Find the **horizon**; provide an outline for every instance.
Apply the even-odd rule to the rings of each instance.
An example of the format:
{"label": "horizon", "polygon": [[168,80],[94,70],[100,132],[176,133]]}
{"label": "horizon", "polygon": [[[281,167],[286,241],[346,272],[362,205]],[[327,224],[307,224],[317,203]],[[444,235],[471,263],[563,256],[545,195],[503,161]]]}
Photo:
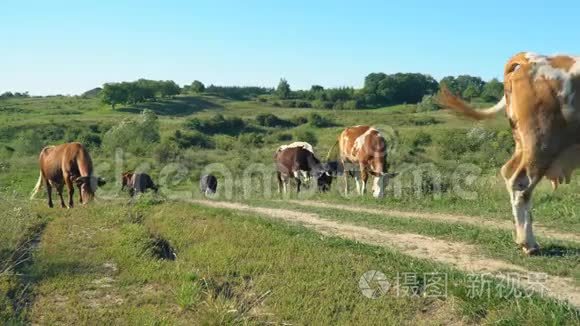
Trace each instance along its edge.
{"label": "horizon", "polygon": [[[163,3],[130,1],[120,4],[108,1],[88,5],[67,1],[48,3],[37,1],[5,4],[5,10],[11,14],[0,22],[0,28],[11,32],[6,35],[5,44],[9,44],[0,61],[0,91],[29,92],[31,96],[61,95],[78,95],[109,82],[133,81],[141,78],[157,80],[172,80],[182,86],[199,79],[206,85],[275,87],[281,78],[286,78],[293,90],[308,89],[313,85],[362,88],[365,75],[375,72],[392,73],[413,72],[431,75],[438,81],[447,76],[467,75],[478,76],[487,81],[496,78],[502,80],[503,64],[516,52],[527,51],[548,54],[561,53],[580,54],[580,45],[569,41],[580,38],[580,31],[568,28],[580,4],[568,0],[562,1],[562,9],[551,18],[542,5],[521,1],[506,3],[493,0],[484,4],[463,5],[455,1],[444,1],[436,4],[413,1],[398,5],[369,1],[355,4],[325,1],[314,4],[304,1],[282,4],[254,1],[249,4],[225,1],[219,3],[203,1],[194,4],[181,1]],[[538,19],[551,22],[538,28],[534,22]]]}

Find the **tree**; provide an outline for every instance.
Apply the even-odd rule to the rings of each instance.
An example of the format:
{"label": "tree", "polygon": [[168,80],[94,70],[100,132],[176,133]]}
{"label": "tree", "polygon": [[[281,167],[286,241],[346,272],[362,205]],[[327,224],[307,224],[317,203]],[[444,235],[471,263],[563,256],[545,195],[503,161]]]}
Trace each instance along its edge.
{"label": "tree", "polygon": [[482,91],[481,96],[484,100],[490,102],[494,102],[498,101],[503,97],[504,89],[503,83],[502,83],[495,78],[485,84]]}
{"label": "tree", "polygon": [[289,98],[291,90],[290,87],[289,83],[285,80],[287,79],[282,78],[279,83],[276,90],[276,95],[281,99],[285,99]]}
{"label": "tree", "polygon": [[474,98],[479,97],[480,93],[480,91],[475,85],[471,84],[469,85],[468,85],[466,89],[463,91],[462,96],[465,99],[470,100]]}
{"label": "tree", "polygon": [[201,82],[197,80],[193,81],[190,87],[190,90],[195,93],[203,93],[205,90],[205,85]]}
{"label": "tree", "polygon": [[114,111],[116,104],[126,104],[128,100],[128,93],[127,89],[123,83],[105,83],[100,95],[103,102],[111,106]]}
{"label": "tree", "polygon": [[173,81],[163,81],[161,82],[160,83],[160,88],[159,92],[162,97],[166,97],[175,95],[179,94],[180,90],[180,87]]}

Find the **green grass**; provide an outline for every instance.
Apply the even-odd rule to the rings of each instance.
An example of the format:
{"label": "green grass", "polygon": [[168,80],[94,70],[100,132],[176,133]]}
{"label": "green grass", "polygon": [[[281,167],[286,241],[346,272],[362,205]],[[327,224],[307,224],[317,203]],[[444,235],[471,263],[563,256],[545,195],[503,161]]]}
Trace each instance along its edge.
{"label": "green grass", "polygon": [[[76,210],[50,210],[39,206],[38,211],[52,220],[44,231],[41,243],[27,272],[31,275],[36,295],[34,304],[27,312],[27,319],[33,323],[56,324],[114,323],[135,324],[170,324],[263,323],[267,322],[301,324],[387,324],[412,322],[421,324],[446,323],[452,320],[473,323],[532,323],[573,324],[578,321],[578,313],[554,302],[534,296],[516,301],[511,298],[491,297],[469,298],[467,276],[445,266],[410,258],[388,249],[364,245],[332,237],[324,237],[306,229],[245,214],[178,203],[132,207],[104,203]],[[374,300],[363,297],[358,286],[359,277],[368,270],[380,270],[391,280],[399,273],[412,272],[421,275],[432,272],[448,273],[448,296],[444,298],[397,296],[394,291]],[[151,240],[156,237],[166,238],[176,252],[177,260],[159,260]]]}

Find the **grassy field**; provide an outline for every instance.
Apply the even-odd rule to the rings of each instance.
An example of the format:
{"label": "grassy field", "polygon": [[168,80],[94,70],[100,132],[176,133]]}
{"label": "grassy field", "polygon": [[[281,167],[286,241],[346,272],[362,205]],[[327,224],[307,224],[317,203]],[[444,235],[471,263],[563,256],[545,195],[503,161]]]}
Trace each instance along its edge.
{"label": "grassy field", "polygon": [[[560,278],[580,290],[580,243],[569,238],[580,237],[580,177],[555,192],[544,182],[535,194],[534,223],[557,236],[538,236],[545,253],[536,257],[524,257],[513,243],[511,229],[428,218],[428,214],[441,213],[480,218],[491,223],[511,223],[511,213],[505,188],[497,170],[511,151],[509,127],[504,119],[475,124],[441,111],[419,112],[411,105],[352,111],[340,111],[270,107],[254,101],[234,101],[208,96],[179,96],[175,98],[112,110],[95,99],[64,97],[0,100],[0,198],[0,324],[266,324],[531,324],[580,324],[578,307],[535,292],[523,298],[517,292],[472,296],[469,270],[433,259],[420,259],[394,247],[376,245],[318,232],[306,225],[273,219],[263,214],[187,203],[190,198],[201,198],[197,186],[200,173],[212,168],[221,180],[217,200],[241,203],[254,207],[283,209],[300,214],[312,214],[324,220],[398,234],[409,234],[476,249],[480,256],[515,266],[530,273],[545,273],[548,278]],[[273,179],[272,154],[279,145],[307,137],[323,160],[345,126],[371,123],[385,132],[390,144],[390,170],[402,173],[392,181],[385,199],[341,195],[343,179],[336,180],[330,193],[279,196]],[[75,140],[87,142],[98,174],[109,181],[90,206],[68,210],[47,208],[44,195],[32,201],[27,198],[38,177],[36,157],[41,146]],[[364,296],[359,285],[360,277],[370,270],[382,271],[391,282],[404,273],[414,274],[423,287],[393,287],[374,300]],[[147,195],[128,205],[128,195],[120,192],[119,174],[128,169],[147,171],[161,186],[160,196]],[[427,213],[427,219],[295,204],[288,199],[333,205]],[[424,285],[431,272],[448,276],[446,296],[430,296]],[[270,113],[286,123],[280,126],[260,125],[257,116]],[[143,109],[151,110],[158,119],[150,125],[141,124]],[[114,138],[109,130],[128,125],[134,128]],[[190,128],[193,118],[206,124],[204,133]],[[502,288],[502,279],[486,278],[491,289]],[[149,135],[154,128],[158,136],[147,144],[139,139]],[[432,191],[440,175],[441,192]],[[244,122],[242,127],[231,122],[238,118]],[[218,125],[215,114],[223,115]],[[423,176],[416,184],[416,174]]]}

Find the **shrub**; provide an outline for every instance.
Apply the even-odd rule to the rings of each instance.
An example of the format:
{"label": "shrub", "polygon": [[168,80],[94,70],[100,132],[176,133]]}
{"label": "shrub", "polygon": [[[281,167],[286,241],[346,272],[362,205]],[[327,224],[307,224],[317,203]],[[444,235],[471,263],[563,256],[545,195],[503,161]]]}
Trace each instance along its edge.
{"label": "shrub", "polygon": [[227,118],[220,114],[217,114],[209,119],[205,119],[195,118],[188,120],[185,125],[188,129],[197,131],[201,132],[205,134],[238,134],[243,131],[246,127],[246,123],[240,118],[236,117],[231,118]]}
{"label": "shrub", "polygon": [[226,135],[217,135],[213,137],[213,138],[215,146],[217,149],[226,150],[233,150],[236,142],[236,138]]}
{"label": "shrub", "polygon": [[316,113],[311,113],[309,116],[308,121],[309,119],[309,124],[313,126],[318,128],[331,127],[335,125],[331,120]]}
{"label": "shrub", "polygon": [[362,105],[361,101],[357,100],[348,100],[347,102],[346,100],[342,106],[344,110],[356,110],[362,108]]}
{"label": "shrub", "polygon": [[440,109],[440,107],[436,104],[435,99],[433,95],[424,95],[420,103],[417,104],[417,112],[435,111]]}
{"label": "shrub", "polygon": [[260,126],[269,127],[289,127],[294,125],[290,122],[279,118],[275,115],[271,114],[261,114],[257,116],[256,117],[256,121]]}
{"label": "shrub", "polygon": [[322,109],[332,109],[333,107],[333,103],[331,102],[320,100],[315,100],[312,102],[312,106],[313,108]]}
{"label": "shrub", "polygon": [[32,130],[28,130],[20,133],[16,139],[13,147],[16,153],[25,154],[38,154],[44,145],[38,133]]}
{"label": "shrub", "polygon": [[297,141],[301,141],[309,143],[314,146],[317,144],[317,139],[316,135],[312,132],[308,130],[299,130],[294,133],[294,139]]}
{"label": "shrub", "polygon": [[166,140],[161,143],[155,146],[153,150],[153,157],[157,162],[162,163],[166,163],[174,161],[178,157],[179,153],[179,149],[175,143],[168,140]]}
{"label": "shrub", "polygon": [[186,132],[181,132],[180,130],[176,130],[174,134],[170,139],[172,141],[176,144],[178,148],[183,149],[191,147],[214,148],[214,144],[208,136],[198,131]]}
{"label": "shrub", "polygon": [[263,136],[259,134],[255,133],[244,133],[240,135],[239,134],[238,139],[239,143],[243,146],[260,147],[264,142]]}
{"label": "shrub", "polygon": [[105,133],[103,140],[103,147],[109,151],[113,151],[118,148],[121,148],[136,155],[147,155],[154,144],[159,142],[160,138],[159,131],[159,123],[154,112],[150,110],[144,110],[141,115],[140,119],[136,120],[130,119],[125,119]]}
{"label": "shrub", "polygon": [[430,134],[420,131],[415,137],[412,143],[413,146],[416,147],[426,146],[431,144],[432,143],[432,139]]}
{"label": "shrub", "polygon": [[295,125],[300,125],[308,123],[308,118],[304,116],[294,116],[290,121]]}
{"label": "shrub", "polygon": [[424,126],[436,124],[440,123],[440,121],[432,117],[422,117],[420,118],[415,118],[411,120],[412,124],[413,124],[416,126]]}

